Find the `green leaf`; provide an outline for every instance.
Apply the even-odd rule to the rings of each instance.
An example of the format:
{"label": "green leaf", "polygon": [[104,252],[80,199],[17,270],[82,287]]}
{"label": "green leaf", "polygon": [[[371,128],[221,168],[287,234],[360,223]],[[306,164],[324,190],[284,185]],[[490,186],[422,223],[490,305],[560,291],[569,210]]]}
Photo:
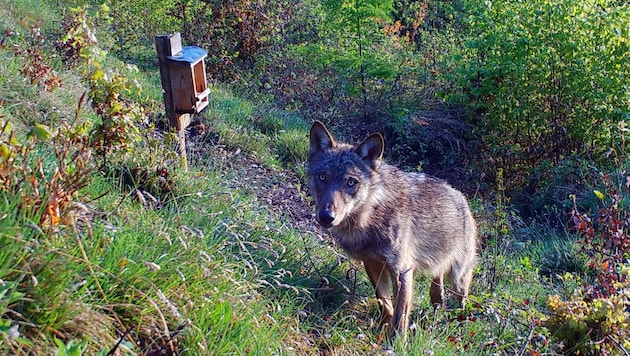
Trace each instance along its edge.
{"label": "green leaf", "polygon": [[603,193],[598,190],[593,190],[594,194],[596,195],[598,199],[603,201],[605,196],[604,195]]}
{"label": "green leaf", "polygon": [[102,68],[98,68],[92,73],[92,77],[91,79],[96,81],[99,80],[103,79],[105,74]]}
{"label": "green leaf", "polygon": [[46,126],[42,124],[36,123],[29,134],[29,136],[34,136],[42,140],[47,140],[54,136],[54,135],[47,126]]}
{"label": "green leaf", "polygon": [[4,144],[0,144],[0,156],[6,159],[7,158],[11,155],[11,151],[8,146]]}

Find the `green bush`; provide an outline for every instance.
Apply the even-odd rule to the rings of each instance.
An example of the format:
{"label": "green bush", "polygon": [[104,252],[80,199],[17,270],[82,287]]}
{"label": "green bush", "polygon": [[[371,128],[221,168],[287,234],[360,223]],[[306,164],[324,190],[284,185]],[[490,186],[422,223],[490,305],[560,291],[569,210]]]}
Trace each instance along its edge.
{"label": "green bush", "polygon": [[[73,63],[81,64],[88,87],[87,96],[91,101],[92,106],[101,120],[92,127],[90,144],[102,159],[102,166],[106,165],[108,157],[112,152],[118,151],[129,152],[133,150],[134,146],[140,139],[140,133],[138,126],[144,114],[141,106],[126,99],[122,96],[134,90],[140,91],[139,84],[126,75],[122,70],[106,68],[102,63],[106,60],[107,52],[100,48],[96,36],[96,22],[100,20],[109,20],[109,7],[102,5],[92,16],[88,15],[88,7],[70,9],[69,16],[66,20],[67,32],[60,42],[60,47],[66,50],[66,59]],[[137,71],[135,66],[125,66],[128,72]]]}
{"label": "green bush", "polygon": [[577,295],[564,302],[558,295],[549,295],[546,306],[551,315],[544,321],[544,325],[551,331],[553,336],[563,342],[563,354],[590,354],[605,355],[616,354],[620,350],[628,350],[630,345],[628,329],[630,325],[630,312],[626,310],[627,297],[621,296],[612,296],[607,298],[585,299],[581,296]]}
{"label": "green bush", "polygon": [[518,0],[514,1],[467,1],[469,39],[467,43],[468,53],[458,58],[462,63],[457,72],[458,87],[452,99],[469,104],[472,114],[471,122],[487,144],[486,166],[491,172],[503,166],[514,190],[525,187],[531,171],[542,164],[557,165],[563,158],[573,154],[590,157],[601,163],[612,142],[620,142],[620,124],[630,119],[630,30],[627,25],[630,20],[630,9],[621,3],[592,0],[576,2],[571,0],[535,1]]}

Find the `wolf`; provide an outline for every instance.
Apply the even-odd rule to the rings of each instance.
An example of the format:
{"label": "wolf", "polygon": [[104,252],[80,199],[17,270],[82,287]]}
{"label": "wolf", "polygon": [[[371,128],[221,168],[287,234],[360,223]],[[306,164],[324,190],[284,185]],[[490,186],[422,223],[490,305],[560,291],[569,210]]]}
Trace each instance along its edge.
{"label": "wolf", "polygon": [[350,257],[361,260],[374,289],[381,312],[380,326],[386,328],[387,336],[391,338],[398,334],[406,339],[413,296],[413,279],[415,271],[429,274],[432,278],[429,294],[433,306],[445,306],[444,275],[450,280],[451,288],[461,307],[465,304],[477,259],[477,228],[467,200],[464,195],[443,180],[420,173],[408,173],[383,162],[384,138],[380,133],[373,134],[357,145],[353,145],[337,142],[322,122],[316,121],[311,126],[307,168],[309,190],[315,204],[315,218],[320,225],[330,230],[336,241]]}

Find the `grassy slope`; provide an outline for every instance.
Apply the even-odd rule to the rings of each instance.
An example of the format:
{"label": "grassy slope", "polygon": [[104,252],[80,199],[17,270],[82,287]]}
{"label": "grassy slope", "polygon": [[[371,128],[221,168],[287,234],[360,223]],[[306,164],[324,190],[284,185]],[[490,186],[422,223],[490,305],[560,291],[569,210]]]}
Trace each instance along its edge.
{"label": "grassy slope", "polygon": [[[533,344],[540,329],[535,325],[550,289],[541,282],[536,266],[549,248],[528,245],[508,235],[499,238],[495,213],[475,204],[486,243],[473,287],[474,300],[465,313],[431,311],[425,297],[429,282],[425,277],[418,280],[415,315],[416,331],[409,344],[386,346],[376,331],[377,307],[366,279],[358,263],[346,260],[313,232],[317,230],[291,212],[273,207],[279,190],[294,197],[299,191],[300,177],[279,167],[278,156],[303,157],[307,123],[272,111],[263,111],[263,123],[258,123],[261,110],[221,89],[215,87],[210,108],[205,113],[209,133],[191,145],[191,171],[186,173],[170,168],[177,189],[174,199],[162,209],[146,208],[115,180],[95,175],[92,183],[81,192],[81,200],[88,204],[89,218],[76,229],[62,227],[58,234],[44,234],[36,228],[37,214],[25,216],[17,212],[17,201],[3,198],[0,225],[0,303],[2,352],[23,353],[54,353],[57,338],[67,348],[86,348],[89,354],[110,351],[123,332],[129,333],[119,348],[133,354],[145,349],[169,350],[171,341],[181,354],[275,354],[318,353],[327,354],[404,353],[415,354],[518,353],[534,346],[543,351],[547,347]],[[14,56],[10,48],[0,48],[0,112],[15,126],[25,128],[39,119],[39,113],[56,113],[42,119],[51,126],[58,120],[71,118],[82,89],[77,73],[58,67],[65,87],[48,94],[20,80],[21,59]],[[46,6],[44,1],[0,2],[0,24],[21,31],[34,23],[51,32],[59,21],[54,11],[28,11]],[[151,100],[160,101],[156,72],[138,74]],[[11,329],[20,331],[19,338],[9,337]],[[528,233],[516,230],[517,225],[507,223],[513,232]],[[285,182],[292,182],[294,189],[286,189]]]}

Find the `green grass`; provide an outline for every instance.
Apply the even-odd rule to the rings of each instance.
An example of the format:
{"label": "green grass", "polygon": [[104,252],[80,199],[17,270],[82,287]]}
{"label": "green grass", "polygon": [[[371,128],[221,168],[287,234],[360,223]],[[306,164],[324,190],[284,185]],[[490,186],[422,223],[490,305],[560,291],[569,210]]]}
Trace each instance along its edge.
{"label": "green grass", "polygon": [[0,21],[3,27],[15,31],[27,31],[32,25],[47,30],[59,25],[63,8],[62,4],[54,4],[50,1],[32,0],[22,0],[18,1],[2,0],[0,3],[0,14],[2,14]]}
{"label": "green grass", "polygon": [[[260,210],[250,198],[229,187],[218,172],[207,171],[185,187],[181,197],[176,197],[168,206],[158,212],[140,208],[135,204],[122,206],[119,216],[134,216],[133,220],[119,221],[116,233],[108,233],[109,247],[94,257],[100,261],[103,269],[127,281],[132,281],[133,288],[143,292],[161,290],[178,310],[182,322],[189,319],[190,325],[185,330],[185,339],[191,346],[184,347],[195,354],[195,345],[220,353],[250,350],[260,353],[271,353],[281,348],[278,338],[284,333],[282,324],[271,324],[270,320],[286,318],[291,306],[285,305],[277,311],[263,298],[264,282],[279,280],[278,272],[280,261],[290,259],[281,250],[281,242],[275,242],[280,228],[273,229],[273,221]],[[103,285],[103,290],[121,300],[110,303],[128,304],[139,292],[125,292],[130,287],[115,279]],[[164,302],[153,294],[146,293],[158,303]],[[253,335],[248,331],[259,328],[261,333]],[[265,333],[272,333],[276,337],[270,337]]]}
{"label": "green grass", "polygon": [[[242,99],[225,88],[213,85],[209,108],[197,118],[209,129],[190,145],[190,172],[181,171],[167,141],[150,139],[152,131],[144,131],[145,140],[132,157],[105,172],[93,172],[91,183],[73,196],[72,222],[49,229],[39,225],[44,206],[23,210],[22,189],[0,196],[0,353],[27,354],[52,354],[59,349],[82,351],[86,354],[108,354],[124,334],[119,350],[129,355],[175,349],[181,354],[411,354],[451,355],[456,354],[519,354],[528,350],[553,351],[553,345],[536,344],[536,335],[548,336],[538,323],[545,308],[546,296],[559,290],[547,276],[569,269],[581,272],[579,260],[570,259],[575,250],[566,238],[522,224],[512,224],[507,234],[499,234],[495,215],[478,202],[474,206],[485,242],[466,311],[432,309],[428,300],[428,278],[417,278],[413,331],[407,344],[384,341],[378,330],[378,309],[371,287],[359,263],[342,258],[338,249],[316,238],[313,227],[299,227],[288,211],[277,211],[267,202],[264,189],[282,184],[287,177],[303,183],[303,163],[306,158],[308,122],[299,117]],[[63,68],[64,87],[49,93],[20,80],[20,61],[7,47],[0,50],[0,115],[25,132],[32,123],[43,121],[51,126],[73,120],[78,98],[84,89],[79,73]],[[135,185],[125,184],[122,172],[140,167],[149,172],[166,165],[174,190],[161,197],[158,207],[142,204]],[[48,2],[34,0],[0,3],[2,24],[24,27],[29,23],[59,23],[55,10],[44,15],[30,10]],[[134,73],[144,90],[129,97],[153,108],[163,99],[155,71]],[[50,177],[56,167],[52,147],[40,147],[29,163],[35,168],[40,157],[45,177]],[[264,169],[263,187],[249,182],[252,166]],[[86,105],[79,118],[88,122],[96,117]],[[112,57],[107,65],[119,66],[123,63]],[[13,21],[20,15],[24,24]]]}

